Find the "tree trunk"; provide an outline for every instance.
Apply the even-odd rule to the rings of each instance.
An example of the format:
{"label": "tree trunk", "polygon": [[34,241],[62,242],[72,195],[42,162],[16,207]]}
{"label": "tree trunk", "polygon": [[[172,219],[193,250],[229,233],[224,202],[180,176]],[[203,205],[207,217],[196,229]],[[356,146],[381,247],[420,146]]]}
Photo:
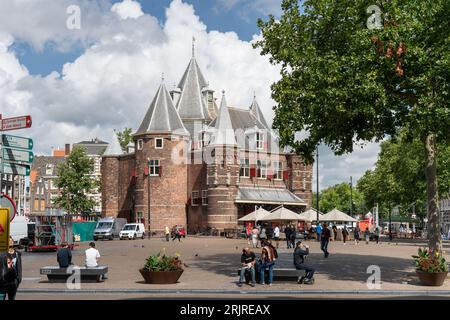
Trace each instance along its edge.
{"label": "tree trunk", "polygon": [[442,253],[442,242],[440,228],[440,213],[438,205],[437,171],[437,154],[435,136],[434,134],[428,134],[425,138],[426,162],[426,166],[425,170],[427,183],[427,199],[428,223],[427,228],[429,248],[432,250],[433,254],[437,250],[440,256]]}

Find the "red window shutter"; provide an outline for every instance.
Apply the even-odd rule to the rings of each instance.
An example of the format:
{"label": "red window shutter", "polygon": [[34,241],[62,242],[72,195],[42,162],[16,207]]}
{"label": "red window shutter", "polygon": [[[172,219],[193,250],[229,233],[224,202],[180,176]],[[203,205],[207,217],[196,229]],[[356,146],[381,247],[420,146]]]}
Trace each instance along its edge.
{"label": "red window shutter", "polygon": [[283,173],[283,180],[288,180],[289,178],[289,171],[288,170],[284,170]]}
{"label": "red window shutter", "polygon": [[131,177],[133,178],[136,177],[136,168],[133,168],[131,173]]}
{"label": "red window shutter", "polygon": [[250,167],[250,177],[252,178],[256,177],[256,168],[254,167]]}
{"label": "red window shutter", "polygon": [[144,175],[147,176],[149,175],[149,169],[147,165],[144,169]]}
{"label": "red window shutter", "polygon": [[159,166],[159,177],[162,177],[162,166]]}

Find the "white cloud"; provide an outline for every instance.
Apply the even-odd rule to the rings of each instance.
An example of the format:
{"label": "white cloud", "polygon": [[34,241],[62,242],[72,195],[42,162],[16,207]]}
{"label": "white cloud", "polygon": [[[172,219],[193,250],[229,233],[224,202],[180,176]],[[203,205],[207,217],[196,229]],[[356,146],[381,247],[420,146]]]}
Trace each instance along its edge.
{"label": "white cloud", "polygon": [[[49,154],[51,148],[96,137],[109,141],[112,129],[122,129],[127,126],[137,129],[161,81],[161,73],[165,72],[165,81],[169,88],[179,81],[191,57],[191,40],[194,35],[196,39],[195,56],[205,76],[218,97],[222,89],[226,90],[227,100],[230,106],[249,107],[255,91],[260,106],[270,124],[273,117],[272,107],[275,103],[270,96],[270,85],[280,78],[279,69],[253,49],[250,42],[242,41],[235,32],[208,31],[206,27],[195,14],[193,7],[179,0],[174,0],[166,11],[167,18],[164,25],[160,25],[157,19],[147,14],[140,15],[137,19],[122,19],[127,15],[119,9],[131,1],[124,1],[112,12],[112,4],[105,0],[91,1],[86,0],[49,2],[49,0],[29,1],[16,0],[0,3],[0,41],[0,113],[10,116],[22,114],[32,114],[34,127],[17,133],[34,138],[36,154]],[[29,75],[10,48],[13,41],[25,41],[41,49],[49,43],[62,50],[81,43],[86,49],[75,61],[65,64],[62,70],[54,72],[45,77]],[[320,164],[323,168],[320,173],[324,180],[321,185],[338,183],[351,174],[356,178],[375,162],[377,148],[369,147],[368,153],[357,153],[336,159],[323,153]],[[92,10],[83,11],[82,30],[78,33],[65,29],[66,6],[75,3]],[[19,22],[14,23],[14,17],[17,21],[26,20],[22,29]],[[58,21],[50,21],[56,17]]]}
{"label": "white cloud", "polygon": [[131,0],[125,0],[119,3],[116,3],[112,6],[111,11],[117,13],[121,19],[126,19],[131,18],[136,19],[144,15],[142,11],[141,4],[138,2]]}

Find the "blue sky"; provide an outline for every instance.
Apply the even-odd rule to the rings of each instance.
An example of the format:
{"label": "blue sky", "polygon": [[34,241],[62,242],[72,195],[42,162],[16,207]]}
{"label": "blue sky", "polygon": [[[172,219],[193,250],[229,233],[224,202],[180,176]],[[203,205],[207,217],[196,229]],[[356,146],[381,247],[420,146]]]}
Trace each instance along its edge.
{"label": "blue sky", "polygon": [[[266,19],[269,14],[278,14],[279,4],[282,0],[272,0],[262,1],[267,7],[261,6],[257,11],[252,5],[252,0],[184,0],[185,3],[192,4],[195,9],[195,13],[199,16],[201,21],[206,24],[208,31],[215,30],[226,32],[232,31],[238,34],[239,38],[246,41],[251,40],[254,34],[259,34],[259,30],[257,26],[257,19],[260,18]],[[68,62],[72,62],[83,53],[84,48],[78,47],[73,48],[68,52],[61,52],[57,50],[51,45],[47,44],[42,52],[36,51],[30,44],[22,42],[17,42],[13,47],[21,63],[29,70],[30,74],[37,75],[47,75],[53,71],[60,71],[63,65]],[[142,7],[142,11],[157,18],[162,26],[166,20],[165,10],[170,4],[172,0],[138,0]],[[112,0],[111,3],[121,2],[121,0]]]}

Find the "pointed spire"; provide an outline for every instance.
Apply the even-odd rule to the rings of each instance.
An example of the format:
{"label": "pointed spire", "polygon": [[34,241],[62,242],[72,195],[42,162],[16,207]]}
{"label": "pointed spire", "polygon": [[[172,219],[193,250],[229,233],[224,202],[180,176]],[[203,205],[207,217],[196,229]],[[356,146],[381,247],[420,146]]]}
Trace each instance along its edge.
{"label": "pointed spire", "polygon": [[259,105],[256,100],[256,95],[254,91],[254,95],[252,103],[250,107],[250,109],[253,115],[268,129],[270,129],[259,106]]}
{"label": "pointed spire", "polygon": [[216,120],[214,133],[212,138],[211,145],[237,145],[234,132],[225,96],[225,91],[222,91],[222,98],[220,107],[219,114]]}
{"label": "pointed spire", "polygon": [[194,59],[195,55],[195,36],[193,36],[192,39],[192,56]]}
{"label": "pointed spire", "polygon": [[110,140],[111,141],[106,149],[103,154],[103,156],[116,156],[121,155],[124,153],[118,139],[116,131],[114,129],[113,134]]}
{"label": "pointed spire", "polygon": [[188,134],[176,110],[171,97],[164,83],[162,83],[159,88],[154,98],[151,103],[147,112],[137,132],[139,134],[150,132],[171,132],[176,131],[180,133]]}

